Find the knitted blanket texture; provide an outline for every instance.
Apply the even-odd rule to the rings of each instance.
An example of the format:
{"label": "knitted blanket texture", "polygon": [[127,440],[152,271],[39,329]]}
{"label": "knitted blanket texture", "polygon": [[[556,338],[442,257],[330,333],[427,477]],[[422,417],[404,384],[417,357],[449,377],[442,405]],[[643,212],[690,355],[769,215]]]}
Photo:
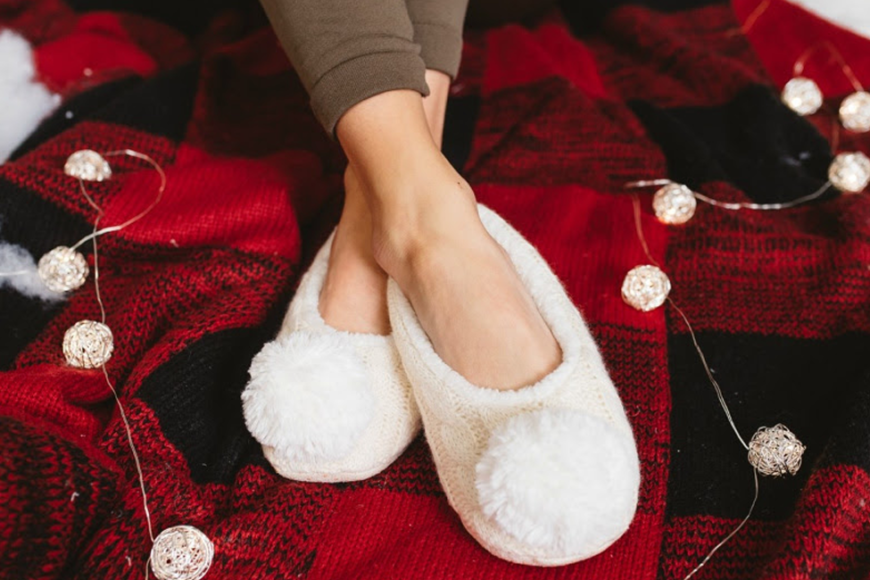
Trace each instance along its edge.
{"label": "knitted blanket texture", "polygon": [[[740,30],[759,0],[570,0],[535,24],[466,31],[463,63],[448,106],[445,151],[479,196],[541,250],[588,321],[632,422],[642,463],[641,501],[632,527],[613,547],[591,560],[560,568],[530,568],[500,561],[475,544],[445,500],[423,435],[386,471],[366,481],[336,485],[291,482],[276,475],[243,424],[240,397],[252,356],[274,336],[301,272],[339,218],[344,158],[307,109],[307,98],[256,1],[0,0],[0,29],[14,29],[34,46],[37,74],[63,101],[0,168],[0,241],[21,246],[36,259],[57,245],[70,245],[90,232],[96,215],[62,165],[78,149],[133,149],[152,156],[165,168],[169,184],[160,205],[139,223],[100,239],[100,283],[116,345],[107,367],[125,406],[141,458],[155,532],[184,522],[201,528],[215,543],[215,560],[206,579],[620,579],[680,580],[744,517],[753,497],[752,469],[727,422],[680,316],[669,306],[644,314],[624,304],[619,291],[626,271],[649,261],[636,235],[629,181],[669,178],[720,200],[774,202],[798,198],[822,186],[835,151],[870,151],[870,137],[837,129],[836,106],[853,89],[835,60],[818,50],[804,69],[828,97],[828,107],[810,118],[797,117],[777,96],[799,56],[822,39],[834,43],[862,82],[870,87],[870,42],[782,0],[772,0],[747,32]],[[807,445],[803,468],[793,478],[763,478],[756,512],[742,531],[695,577],[699,580],[870,578],[870,192],[848,196],[832,189],[817,202],[781,212],[728,211],[703,204],[685,226],[664,226],[650,213],[651,190],[641,190],[642,224],[650,251],[671,277],[674,299],[692,322],[741,433],[748,439],[759,426],[785,423]],[[120,416],[101,372],[69,368],[60,349],[64,331],[80,319],[100,319],[92,277],[64,300],[46,302],[0,285],[0,579],[143,579],[150,544],[135,466]],[[113,157],[114,178],[89,186],[109,225],[121,223],[151,203],[158,181],[154,171],[136,159]]]}

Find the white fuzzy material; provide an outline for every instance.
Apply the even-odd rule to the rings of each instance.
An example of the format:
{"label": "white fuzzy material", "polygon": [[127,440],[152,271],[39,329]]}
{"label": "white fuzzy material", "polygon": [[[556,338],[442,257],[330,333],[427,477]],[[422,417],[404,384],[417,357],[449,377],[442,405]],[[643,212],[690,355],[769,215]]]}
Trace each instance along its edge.
{"label": "white fuzzy material", "polygon": [[494,519],[503,530],[527,545],[568,554],[594,554],[610,543],[628,527],[636,508],[639,479],[636,456],[630,438],[608,422],[582,411],[567,409],[544,409],[515,416],[493,432],[486,450],[476,465],[476,486],[481,507],[485,515]]}
{"label": "white fuzzy material", "polygon": [[254,358],[250,370],[250,381],[242,395],[244,414],[248,429],[261,444],[272,448],[287,461],[321,462],[340,458],[348,454],[374,416],[375,400],[368,382],[365,365],[356,357],[353,347],[339,334],[320,334],[298,331],[266,344]]}
{"label": "white fuzzy material", "polygon": [[870,3],[866,0],[792,0],[792,2],[840,26],[850,30],[860,35],[870,38]]}
{"label": "white fuzzy material", "polygon": [[63,299],[63,295],[50,290],[43,282],[38,273],[37,266],[31,254],[21,246],[0,242],[0,287],[7,285],[26,296],[38,298],[44,301],[57,301]]}
{"label": "white fuzzy material", "polygon": [[31,134],[38,125],[60,103],[60,97],[52,93],[41,83],[34,78],[36,74],[32,50],[28,42],[21,36],[9,30],[1,30],[0,35],[0,163],[4,163],[14,149]]}

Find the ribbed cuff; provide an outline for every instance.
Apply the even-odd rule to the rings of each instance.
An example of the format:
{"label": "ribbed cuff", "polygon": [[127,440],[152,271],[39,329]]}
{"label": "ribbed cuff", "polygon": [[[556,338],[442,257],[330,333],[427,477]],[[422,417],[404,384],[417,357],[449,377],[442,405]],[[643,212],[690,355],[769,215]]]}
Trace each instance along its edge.
{"label": "ribbed cuff", "polygon": [[334,137],[335,126],[340,118],[349,108],[367,98],[386,91],[404,89],[415,90],[425,97],[430,93],[425,80],[426,65],[419,55],[408,52],[383,52],[364,55],[346,61],[328,71],[310,90],[311,105],[315,115],[329,134]]}
{"label": "ribbed cuff", "polygon": [[421,45],[421,56],[427,69],[433,69],[444,73],[455,79],[458,72],[462,54],[463,40],[461,28],[457,29],[436,23],[414,22],[414,43]]}

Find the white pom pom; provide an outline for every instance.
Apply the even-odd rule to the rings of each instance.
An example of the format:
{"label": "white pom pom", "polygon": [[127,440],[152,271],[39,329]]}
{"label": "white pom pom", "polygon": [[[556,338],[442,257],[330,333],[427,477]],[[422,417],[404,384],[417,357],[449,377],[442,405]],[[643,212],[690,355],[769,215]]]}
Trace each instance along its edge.
{"label": "white pom pom", "polygon": [[365,366],[341,335],[295,332],[266,344],[254,358],[249,372],[251,379],[242,395],[244,414],[248,429],[262,445],[273,447],[277,453],[289,460],[312,462],[339,459],[350,451],[374,415],[375,401],[369,385]]}
{"label": "white pom pom", "polygon": [[566,409],[544,409],[523,414],[512,418],[493,432],[487,448],[476,466],[476,483],[480,504],[485,515],[491,518],[507,533],[529,546],[564,556],[589,557],[606,548],[626,530],[636,510],[639,482],[638,458],[631,437],[603,420],[581,411]]}
{"label": "white pom pom", "polygon": [[34,131],[43,118],[50,114],[60,102],[60,96],[53,93],[36,78],[33,52],[27,40],[11,30],[0,30],[0,106],[0,163],[4,162],[15,149],[25,139]]}
{"label": "white pom pom", "polygon": [[26,39],[12,30],[5,29],[0,31],[0,62],[2,66],[0,70],[0,83],[21,82],[28,82],[36,75],[31,46]]}

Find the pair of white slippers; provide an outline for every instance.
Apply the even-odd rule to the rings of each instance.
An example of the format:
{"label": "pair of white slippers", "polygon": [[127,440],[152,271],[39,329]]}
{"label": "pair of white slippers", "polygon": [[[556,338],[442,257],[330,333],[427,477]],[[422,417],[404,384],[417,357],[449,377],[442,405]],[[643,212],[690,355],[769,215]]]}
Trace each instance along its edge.
{"label": "pair of white slippers", "polygon": [[539,253],[494,211],[479,205],[479,216],[491,236],[505,249],[562,350],[562,363],[537,383],[511,392],[476,387],[447,365],[435,351],[407,299],[393,280],[388,281],[388,306],[393,335],[385,336],[343,332],[327,326],[319,312],[319,296],[327,269],[332,240],[328,240],[301,281],[277,339],[265,345],[250,366],[251,379],[242,396],[247,426],[278,473],[293,480],[328,482],[363,480],[381,471],[394,461],[417,435],[422,423],[445,494],[466,528],[486,550],[503,559],[527,565],[558,566],[589,558],[606,549],[627,530],[636,510],[640,477],[638,457],[630,424],[588,329],[559,281]]}

